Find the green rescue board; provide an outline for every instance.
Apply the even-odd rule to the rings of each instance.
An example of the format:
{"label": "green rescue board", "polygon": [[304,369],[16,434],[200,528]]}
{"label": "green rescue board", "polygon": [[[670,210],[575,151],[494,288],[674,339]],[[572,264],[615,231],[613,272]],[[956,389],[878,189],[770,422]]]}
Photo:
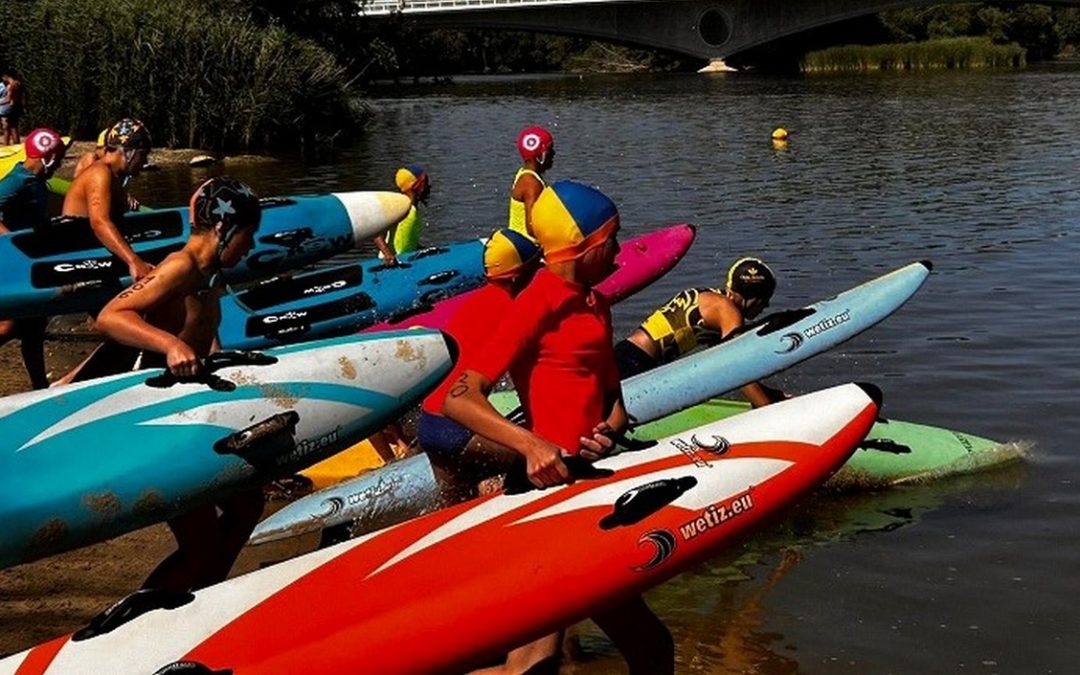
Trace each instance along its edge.
{"label": "green rescue board", "polygon": [[[862,489],[916,482],[954,475],[966,474],[1022,460],[1025,454],[1024,448],[1017,444],[1003,443],[957,431],[902,421],[879,419],[864,442],[848,462],[831,478],[825,487]],[[636,428],[633,437],[639,440],[653,440],[665,437],[749,410],[750,406],[745,402],[722,399],[713,399],[704,403]],[[697,439],[704,444],[720,442],[716,439]]]}

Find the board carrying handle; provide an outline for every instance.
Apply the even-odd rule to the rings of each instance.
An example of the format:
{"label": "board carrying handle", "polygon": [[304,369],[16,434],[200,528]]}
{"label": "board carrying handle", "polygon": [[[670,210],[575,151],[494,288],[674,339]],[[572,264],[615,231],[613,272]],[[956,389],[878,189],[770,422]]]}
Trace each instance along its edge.
{"label": "board carrying handle", "polygon": [[[574,480],[605,479],[615,474],[614,470],[610,469],[597,467],[586,459],[573,455],[561,457]],[[525,461],[515,462],[504,478],[503,489],[505,494],[510,495],[522,494],[537,489],[529,479],[527,475]]]}
{"label": "board carrying handle", "polygon": [[148,378],[145,383],[149,386],[155,388],[168,388],[177,384],[187,383],[204,384],[214,391],[229,392],[236,390],[236,383],[217,376],[214,372],[223,368],[241,366],[263,366],[277,363],[277,358],[260,352],[248,351],[224,351],[211,354],[202,360],[200,371],[193,376],[176,376],[167,369],[158,375]]}

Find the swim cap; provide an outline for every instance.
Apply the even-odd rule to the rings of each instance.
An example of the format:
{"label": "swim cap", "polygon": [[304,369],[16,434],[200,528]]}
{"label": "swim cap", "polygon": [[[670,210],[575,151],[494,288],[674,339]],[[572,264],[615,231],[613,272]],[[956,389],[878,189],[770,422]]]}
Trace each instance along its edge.
{"label": "swim cap", "polygon": [[190,200],[190,217],[193,228],[207,230],[222,222],[225,228],[223,239],[226,243],[235,233],[236,229],[248,226],[257,226],[261,219],[261,208],[258,197],[246,183],[229,177],[216,177],[203,182],[195,191]]}
{"label": "swim cap", "polygon": [[550,263],[570,260],[607,241],[618,228],[619,217],[617,208],[612,200],[595,188],[571,180],[560,180],[544,188],[534,205],[531,214],[533,233],[543,249],[546,262]]}
{"label": "swim cap", "polygon": [[109,130],[108,128],[102,130],[99,134],[97,138],[96,146],[99,148],[104,148],[106,145],[106,138],[108,134]]}
{"label": "swim cap", "polygon": [[548,130],[540,126],[530,126],[521,131],[517,140],[517,148],[523,160],[535,159],[542,162],[554,143],[553,137]]}
{"label": "swim cap", "polygon": [[32,159],[51,159],[67,148],[59,134],[54,130],[47,128],[38,128],[31,131],[25,138],[24,145],[26,157]]}
{"label": "swim cap", "polygon": [[105,146],[109,148],[131,150],[144,150],[149,151],[151,147],[151,137],[145,125],[139,120],[132,118],[124,118],[112,126],[106,134]]}
{"label": "swim cap", "polygon": [[505,277],[517,271],[522,267],[538,258],[541,252],[538,244],[531,238],[508,228],[500,228],[494,232],[484,245],[484,265],[486,276],[491,279]]}
{"label": "swim cap", "polygon": [[745,257],[736,261],[729,270],[727,278],[727,287],[747,299],[770,299],[775,290],[776,286],[776,278],[770,268],[760,259],[752,257]]}
{"label": "swim cap", "polygon": [[427,181],[427,174],[423,168],[415,165],[406,165],[395,172],[395,182],[399,190],[403,192],[411,189],[419,184]]}

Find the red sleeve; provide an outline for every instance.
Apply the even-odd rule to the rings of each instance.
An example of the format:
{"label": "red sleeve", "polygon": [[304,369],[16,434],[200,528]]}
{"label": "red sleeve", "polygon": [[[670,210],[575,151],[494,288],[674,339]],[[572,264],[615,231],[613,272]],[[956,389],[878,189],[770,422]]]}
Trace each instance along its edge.
{"label": "red sleeve", "polygon": [[523,355],[536,348],[536,343],[542,332],[543,323],[548,311],[546,296],[539,284],[533,284],[528,287],[515,299],[502,319],[492,337],[481,350],[477,352],[466,368],[478,372],[493,383],[497,382]]}

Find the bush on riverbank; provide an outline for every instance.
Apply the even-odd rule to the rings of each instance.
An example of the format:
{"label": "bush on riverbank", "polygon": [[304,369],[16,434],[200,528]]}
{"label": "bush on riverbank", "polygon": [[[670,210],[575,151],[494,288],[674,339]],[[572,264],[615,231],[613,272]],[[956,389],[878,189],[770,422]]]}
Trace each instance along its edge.
{"label": "bush on riverbank", "polygon": [[802,70],[806,72],[840,72],[881,70],[952,69],[1017,67],[1025,65],[1025,50],[1015,43],[1005,45],[993,44],[988,38],[950,38],[924,42],[869,45],[846,45],[808,53],[803,59]]}
{"label": "bush on riverbank", "polygon": [[20,72],[30,91],[29,124],[47,124],[79,137],[94,137],[101,128],[123,116],[138,116],[148,124],[157,145],[222,149],[292,145],[348,130],[361,116],[344,70],[331,53],[277,25],[260,25],[228,3],[191,0],[81,0],[77,7],[68,0],[5,0],[0,3],[0,23],[5,41],[0,45],[0,59]]}

